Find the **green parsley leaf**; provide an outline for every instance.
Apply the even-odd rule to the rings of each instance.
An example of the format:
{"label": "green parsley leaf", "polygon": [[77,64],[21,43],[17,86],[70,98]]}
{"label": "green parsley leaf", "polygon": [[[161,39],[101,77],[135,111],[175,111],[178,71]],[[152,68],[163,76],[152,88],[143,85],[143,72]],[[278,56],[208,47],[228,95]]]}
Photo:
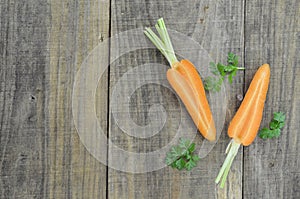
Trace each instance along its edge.
{"label": "green parsley leaf", "polygon": [[284,127],[285,123],[285,114],[281,112],[274,112],[273,117],[273,118],[269,124],[269,128],[265,128],[261,129],[260,134],[259,132],[259,137],[263,139],[272,138],[276,137],[276,138],[280,136],[281,130]]}
{"label": "green parsley leaf", "polygon": [[278,127],[280,129],[282,129],[284,127],[285,123],[286,122],[279,122]]}
{"label": "green parsley leaf", "polygon": [[176,168],[176,161],[174,161],[174,162],[169,165],[173,168]]}
{"label": "green parsley leaf", "polygon": [[228,77],[228,79],[230,83],[231,85],[233,81],[233,73],[230,73]]}
{"label": "green parsley leaf", "polygon": [[275,121],[271,121],[269,125],[270,129],[277,129],[279,125],[279,122],[274,120]]}
{"label": "green parsley leaf", "polygon": [[224,78],[221,76],[217,76],[213,77],[209,76],[205,78],[204,82],[204,86],[205,90],[208,90],[213,92],[217,92],[221,90],[221,86],[223,82]]}
{"label": "green parsley leaf", "polygon": [[185,167],[186,163],[184,159],[182,158],[181,158],[177,160],[176,163],[176,168],[179,170],[181,170]]}
{"label": "green parsley leaf", "polygon": [[185,168],[189,171],[196,166],[196,162],[192,160],[190,160],[185,164]]}
{"label": "green parsley leaf", "polygon": [[180,148],[186,150],[189,148],[190,144],[191,144],[189,140],[182,138],[181,139],[179,145]]}
{"label": "green parsley leaf", "polygon": [[200,157],[197,155],[193,155],[192,158],[192,160],[196,162],[200,160]]}
{"label": "green parsley leaf", "polygon": [[228,76],[228,80],[230,84],[233,82],[233,77],[236,76],[237,70],[243,70],[244,68],[238,66],[238,61],[239,57],[236,55],[230,52],[231,53],[228,53],[227,61],[227,65],[220,63],[214,64],[216,63],[211,62],[209,67],[211,72],[215,76],[209,76],[204,79],[204,86],[205,90],[209,91],[216,92],[220,91],[221,87],[222,84],[225,76]]}
{"label": "green parsley leaf", "polygon": [[263,128],[262,130],[261,128],[260,135],[259,133],[260,138],[265,139],[269,138],[270,133],[271,135],[271,130],[267,128]]}
{"label": "green parsley leaf", "polygon": [[222,77],[224,77],[225,76],[227,71],[226,70],[226,66],[220,63],[218,63],[217,66],[219,72]]}
{"label": "green parsley leaf", "polygon": [[276,136],[276,138],[280,136],[280,129],[274,129],[273,128],[272,133],[274,136],[275,138]]}
{"label": "green parsley leaf", "polygon": [[285,121],[285,117],[284,113],[280,112],[275,112],[274,115],[273,119],[276,121],[280,122],[284,122]]}
{"label": "green parsley leaf", "polygon": [[211,72],[215,75],[219,75],[219,71],[215,63],[214,62],[210,62],[210,63],[209,67]]}
{"label": "green parsley leaf", "polygon": [[[165,161],[167,165],[169,165],[173,167],[172,164],[173,166],[174,160],[173,156],[169,155],[167,155],[166,160],[167,161]],[[175,160],[176,160],[176,159],[175,158]]]}
{"label": "green parsley leaf", "polygon": [[229,65],[237,66],[238,64],[238,59],[239,57],[231,52],[228,53],[228,57],[227,61]]}
{"label": "green parsley leaf", "polygon": [[192,143],[189,147],[188,149],[189,153],[193,153],[195,149],[195,143]]}
{"label": "green parsley leaf", "polygon": [[171,147],[170,151],[167,153],[165,161],[167,165],[177,169],[180,170],[184,169],[189,170],[196,166],[197,161],[201,160],[200,159],[198,156],[198,155],[193,154],[195,150],[195,143],[190,143],[192,142],[186,139],[182,138],[181,138],[178,145],[176,146]]}

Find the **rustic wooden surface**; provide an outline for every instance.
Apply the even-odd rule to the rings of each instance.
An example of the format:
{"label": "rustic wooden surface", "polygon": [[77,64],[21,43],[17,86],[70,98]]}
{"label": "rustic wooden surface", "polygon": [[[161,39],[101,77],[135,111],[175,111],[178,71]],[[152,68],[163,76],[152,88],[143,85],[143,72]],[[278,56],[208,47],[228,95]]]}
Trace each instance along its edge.
{"label": "rustic wooden surface", "polygon": [[[51,0],[47,1],[35,0],[1,0],[0,5],[0,50],[1,54],[0,83],[0,198],[245,198],[300,198],[299,139],[300,119],[296,116],[300,111],[300,52],[300,4],[298,0],[241,0],[170,1],[106,0]],[[218,143],[205,159],[201,160],[197,167],[190,172],[180,172],[167,168],[146,173],[134,174],[109,168],[95,159],[86,149],[80,140],[75,128],[72,116],[72,90],[76,73],[84,59],[97,45],[110,36],[124,31],[153,25],[159,17],[164,17],[168,27],[191,37],[202,45],[216,60],[225,61],[227,51],[232,51],[239,55],[241,63],[246,67],[245,72],[239,72],[227,94],[227,112],[226,123]],[[108,112],[113,88],[124,73],[137,66],[152,62],[167,64],[164,58],[154,49],[144,49],[127,53],[111,64],[99,83],[96,95],[96,109],[101,125],[112,142],[122,149],[133,152],[147,152],[157,150],[169,143],[180,120],[180,102],[170,90],[162,86],[150,84],[137,89],[131,97],[131,120],[142,126],[151,122],[148,117],[149,107],[153,104],[163,105],[169,118],[161,131],[150,139],[133,138],[123,133],[116,123],[112,115],[102,114]],[[266,62],[271,65],[272,76],[262,126],[267,125],[274,111],[283,111],[287,113],[287,123],[280,138],[266,141],[257,138],[252,146],[241,148],[234,162],[225,188],[220,190],[214,183],[214,179],[225,157],[224,152],[229,139],[226,134],[227,125],[240,103],[236,95],[244,94],[257,67]],[[115,46],[112,43],[103,53],[108,61]],[[109,147],[107,156],[109,160],[114,158],[110,153],[113,149]],[[165,69],[156,69],[153,74],[161,74]],[[197,136],[195,141],[201,144],[202,136]],[[125,90],[134,79],[123,85]]]}
{"label": "rustic wooden surface", "polygon": [[272,73],[264,117],[262,125],[266,125],[271,118],[274,111],[284,111],[287,117],[286,121],[286,125],[280,138],[272,140],[266,141],[257,138],[251,147],[244,147],[244,171],[243,169],[244,184],[243,195],[247,198],[300,198],[300,178],[299,174],[300,170],[299,161],[300,152],[299,145],[300,138],[298,133],[300,125],[300,119],[296,116],[300,111],[300,82],[299,78],[300,72],[300,61],[299,57],[300,47],[300,23],[299,19],[300,9],[300,2],[296,0],[290,1],[258,1],[246,1],[246,8],[245,13],[246,17],[245,30],[245,62],[248,69],[246,73],[245,86],[247,87],[257,66],[263,62],[269,63],[271,67]]}

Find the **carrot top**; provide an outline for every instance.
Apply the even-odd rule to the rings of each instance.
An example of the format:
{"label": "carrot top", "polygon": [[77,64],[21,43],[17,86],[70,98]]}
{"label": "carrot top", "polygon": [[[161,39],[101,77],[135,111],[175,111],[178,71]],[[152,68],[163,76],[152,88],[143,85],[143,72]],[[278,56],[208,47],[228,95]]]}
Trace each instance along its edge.
{"label": "carrot top", "polygon": [[163,18],[160,18],[155,26],[156,29],[160,37],[160,39],[150,28],[146,28],[144,32],[145,34],[151,41],[160,51],[166,58],[171,66],[172,66],[178,61],[175,55],[174,51],[168,32],[164,22]]}

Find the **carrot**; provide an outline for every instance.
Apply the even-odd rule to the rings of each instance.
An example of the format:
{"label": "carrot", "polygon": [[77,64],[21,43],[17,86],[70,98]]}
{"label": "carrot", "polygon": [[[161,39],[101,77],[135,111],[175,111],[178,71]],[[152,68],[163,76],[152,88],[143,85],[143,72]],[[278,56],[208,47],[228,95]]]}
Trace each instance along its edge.
{"label": "carrot", "polygon": [[[209,106],[208,102],[206,98],[205,93],[202,82],[196,70],[196,73],[193,69],[191,73],[188,69],[187,71],[185,64],[176,69],[169,69],[167,72],[167,78],[169,82],[180,98],[183,102],[185,106],[192,118],[195,124],[203,136],[208,140],[212,141],[216,139],[216,131],[214,122]],[[179,63],[185,63],[187,60],[183,60]],[[185,75],[180,74],[184,70]]]}
{"label": "carrot", "polygon": [[226,150],[227,156],[219,173],[215,181],[217,183],[221,182],[220,188],[223,188],[225,184],[226,178],[234,158],[236,155],[241,144],[244,146],[249,146],[254,140],[257,134],[262,118],[264,105],[268,89],[269,82],[270,76],[270,68],[268,64],[263,64],[257,71],[250,85],[243,101],[237,112],[233,118],[229,125],[228,132],[228,136],[232,138]]}
{"label": "carrot", "polygon": [[216,131],[214,121],[212,115],[206,96],[203,84],[201,79],[194,65],[189,61],[185,59],[178,61],[175,55],[174,50],[164,23],[162,18],[157,21],[157,23],[155,26],[160,38],[149,28],[146,28],[144,33],[161,52],[165,56],[169,63],[171,67],[167,72],[167,78],[170,84],[178,95],[184,104],[198,129],[203,136],[210,141],[214,141],[216,138]]}

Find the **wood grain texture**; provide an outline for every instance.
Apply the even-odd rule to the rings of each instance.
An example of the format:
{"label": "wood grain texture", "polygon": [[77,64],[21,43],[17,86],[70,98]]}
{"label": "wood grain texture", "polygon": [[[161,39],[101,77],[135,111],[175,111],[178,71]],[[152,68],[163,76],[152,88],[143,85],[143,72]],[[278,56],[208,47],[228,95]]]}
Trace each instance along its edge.
{"label": "wood grain texture", "polygon": [[[80,142],[73,123],[71,108],[71,100],[74,77],[82,61],[95,46],[109,35],[109,1],[98,0],[84,1],[43,1],[28,0],[24,1],[0,1],[1,20],[0,27],[1,76],[0,99],[1,106],[0,145],[0,198],[106,198],[106,166],[101,164],[91,156]],[[107,73],[100,82],[99,86],[104,92],[101,98],[97,98],[98,110],[106,110]],[[108,60],[108,46],[106,54]],[[108,121],[104,116],[103,121]]]}
{"label": "wood grain texture", "polygon": [[[1,0],[0,5],[0,173],[0,198],[117,198],[259,198],[300,198],[299,139],[300,120],[297,116],[300,111],[300,53],[300,2],[296,0],[254,0],[250,1],[228,0],[205,0],[201,1],[161,0],[140,1],[136,0],[17,0]],[[82,144],[76,131],[72,114],[72,90],[76,74],[84,60],[95,47],[110,36],[128,30],[154,25],[159,17],[164,17],[167,27],[182,33],[200,43],[215,61],[225,62],[227,53],[231,51],[239,55],[240,61],[246,68],[245,73],[239,71],[232,85],[226,85],[227,99],[227,117],[221,137],[209,155],[200,161],[197,167],[190,172],[174,170],[168,167],[145,173],[133,174],[109,168],[95,159]],[[112,93],[120,80],[134,68],[143,64],[158,63],[166,66],[161,68],[153,68],[150,72],[127,78],[122,87],[125,94],[135,83],[154,76],[160,82],[166,81],[167,62],[156,49],[141,49],[127,53],[113,61],[111,56],[121,48],[112,42],[102,53],[112,63],[99,82],[95,98],[96,102],[95,106],[99,122],[113,144],[109,146],[108,162],[122,157],[115,156],[113,145],[126,151],[140,153],[147,153],[159,150],[170,143],[174,137],[181,121],[180,116],[187,122],[186,132],[192,131],[193,124],[188,116],[184,116],[180,102],[171,89],[158,84],[147,84],[137,88],[130,98],[129,105],[130,117],[123,119],[127,128],[133,123],[143,127],[158,120],[152,120],[153,115],[160,118],[157,109],[151,109],[158,105],[164,108],[167,119],[162,129],[155,135],[150,138],[139,138],[127,135],[118,125],[113,114],[109,114],[109,109],[124,102],[112,98]],[[257,138],[251,146],[241,148],[231,168],[225,188],[220,190],[213,182],[225,158],[225,149],[229,141],[227,134],[228,123],[233,116],[240,104],[239,98],[245,93],[257,68],[265,62],[270,64],[272,73],[262,126],[266,126],[270,120],[274,111],[283,111],[287,113],[287,123],[280,138],[266,141]],[[134,159],[120,166],[124,169],[150,167],[146,160]],[[198,134],[194,140],[199,148],[204,139]],[[124,42],[138,43],[140,41],[132,39]],[[126,109],[119,109],[117,113],[123,113]],[[87,100],[92,96],[85,96]]]}
{"label": "wood grain texture", "polygon": [[[243,24],[244,5],[242,1],[190,1],[186,2],[178,1],[145,1],[123,0],[121,1],[112,1],[111,10],[111,25],[112,35],[135,28],[154,25],[159,16],[164,18],[168,28],[178,31],[191,37],[201,44],[217,61],[226,61],[227,52],[232,51],[242,57],[240,61],[243,63]],[[215,186],[214,180],[225,157],[225,149],[229,141],[226,135],[226,126],[218,144],[206,158],[200,161],[199,166],[190,172],[183,171],[179,172],[167,167],[159,170],[140,174],[127,173],[108,168],[108,198],[233,198],[242,198],[242,151],[238,154],[230,172],[226,188],[222,190]],[[110,117],[109,137],[115,146],[131,152],[146,152],[158,150],[169,143],[174,136],[180,122],[180,103],[171,90],[157,85],[148,84],[135,91],[131,98],[131,120],[142,126],[149,124],[149,107],[154,104],[161,104],[165,108],[168,118],[163,129],[156,135],[147,139],[141,139],[129,136],[119,128],[112,115]],[[121,57],[111,65],[110,74],[110,91],[113,90],[118,81],[130,70],[143,64],[153,62],[168,65],[159,52],[152,49],[132,51]],[[236,78],[229,97],[227,122],[229,121],[240,102],[235,98],[239,94],[243,94],[243,84],[244,76],[242,71]],[[132,85],[134,81],[143,80],[144,76],[137,76],[121,86],[125,91]],[[151,74],[142,74],[157,76],[163,81],[164,76],[158,75],[166,72],[166,68],[153,70]],[[201,144],[203,138],[198,134],[194,142]],[[110,147],[109,160],[114,158],[111,153],[114,150]],[[126,165],[122,168],[127,168],[132,165]],[[117,47],[112,45],[111,51]],[[130,121],[125,116],[123,120]],[[127,126],[132,124],[128,121]],[[131,42],[140,42],[136,40]]]}
{"label": "wood grain texture", "polygon": [[[106,198],[106,166],[100,163],[88,152],[80,141],[75,129],[72,117],[72,92],[74,79],[77,71],[83,61],[87,56],[103,39],[107,39],[109,34],[109,2],[101,0],[74,0],[67,1],[51,1],[51,30],[49,47],[50,49],[49,86],[48,101],[49,119],[48,157],[47,162],[49,166],[49,198]],[[104,76],[99,85],[102,89],[101,97],[97,97],[97,110],[106,111],[107,107],[107,75]],[[106,114],[102,114],[100,119],[106,122]],[[108,60],[108,47],[106,52],[102,52],[107,54]],[[106,125],[102,128],[106,129]]]}
{"label": "wood grain texture", "polygon": [[45,124],[46,110],[45,90],[49,81],[45,76],[45,71],[48,66],[47,61],[47,42],[49,18],[49,7],[46,2],[26,1],[1,1],[0,6],[1,19],[0,28],[0,52],[1,56],[0,60],[1,64],[0,104],[1,104],[0,115],[0,198],[40,198],[44,196],[47,183],[47,161],[46,157],[48,148],[46,140],[48,135],[47,128]]}
{"label": "wood grain texture", "polygon": [[244,187],[243,194],[244,198],[300,198],[300,174],[299,167],[300,149],[299,135],[300,121],[298,115],[300,111],[300,91],[299,87],[300,63],[299,55],[300,49],[300,2],[296,0],[262,1],[256,0],[254,1],[246,1],[246,28],[245,32],[246,66],[246,87],[248,86],[253,75],[257,68],[264,63],[269,63],[271,68],[271,76],[270,85],[263,118],[262,126],[267,126],[271,119],[274,111],[282,111],[286,113],[286,124],[279,138],[265,141],[257,138],[251,146],[244,148]]}

